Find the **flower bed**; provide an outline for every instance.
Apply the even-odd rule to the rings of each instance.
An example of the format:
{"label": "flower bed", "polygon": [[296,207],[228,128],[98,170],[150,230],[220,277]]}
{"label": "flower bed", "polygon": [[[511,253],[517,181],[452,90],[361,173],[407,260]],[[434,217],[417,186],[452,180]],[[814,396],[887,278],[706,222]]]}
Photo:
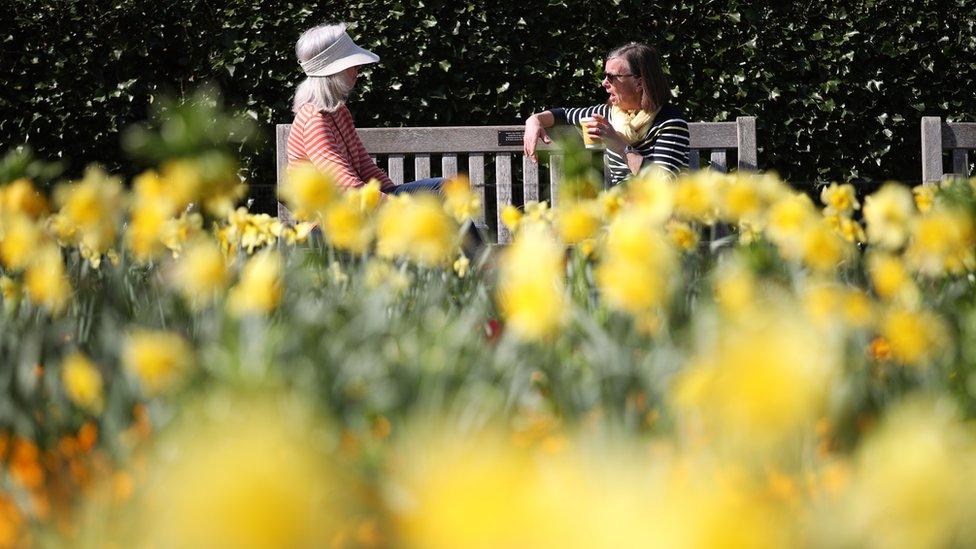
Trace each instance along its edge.
{"label": "flower bed", "polygon": [[503,212],[515,242],[482,254],[462,254],[458,228],[480,206],[463,176],[448,183],[443,201],[428,197],[381,198],[376,185],[341,194],[327,175],[306,168],[293,171],[281,194],[302,222],[292,227],[233,206],[241,194],[231,155],[207,147],[170,156],[126,186],[95,168],[82,179],[42,193],[30,177],[11,178],[0,186],[0,259],[2,266],[0,457],[0,545],[39,543],[210,546],[221,545],[486,546],[943,545],[972,543],[974,436],[968,423],[973,407],[975,180],[911,189],[892,183],[860,201],[849,184],[826,187],[819,207],[772,175],[691,173],[674,182],[650,170],[623,187],[597,193],[588,182],[568,186],[557,211],[538,203]]}

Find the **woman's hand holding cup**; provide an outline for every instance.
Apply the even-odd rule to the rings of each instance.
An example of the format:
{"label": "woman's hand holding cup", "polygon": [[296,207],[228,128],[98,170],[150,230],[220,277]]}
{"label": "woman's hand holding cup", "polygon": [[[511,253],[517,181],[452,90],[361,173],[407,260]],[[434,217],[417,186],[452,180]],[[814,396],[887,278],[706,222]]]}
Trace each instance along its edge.
{"label": "woman's hand holding cup", "polygon": [[615,130],[606,118],[599,114],[595,114],[591,117],[587,117],[580,120],[581,127],[583,131],[583,137],[586,148],[591,149],[601,149],[605,148],[621,154],[627,144],[620,134]]}

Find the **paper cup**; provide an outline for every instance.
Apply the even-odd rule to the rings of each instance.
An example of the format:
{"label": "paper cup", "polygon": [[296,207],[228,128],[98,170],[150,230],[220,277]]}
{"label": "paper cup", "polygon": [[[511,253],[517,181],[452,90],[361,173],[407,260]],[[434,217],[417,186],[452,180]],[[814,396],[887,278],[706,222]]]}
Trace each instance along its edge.
{"label": "paper cup", "polygon": [[592,117],[586,117],[581,119],[580,120],[580,125],[585,148],[590,149],[603,149],[602,139],[590,137],[587,131],[588,126],[595,125],[596,119]]}

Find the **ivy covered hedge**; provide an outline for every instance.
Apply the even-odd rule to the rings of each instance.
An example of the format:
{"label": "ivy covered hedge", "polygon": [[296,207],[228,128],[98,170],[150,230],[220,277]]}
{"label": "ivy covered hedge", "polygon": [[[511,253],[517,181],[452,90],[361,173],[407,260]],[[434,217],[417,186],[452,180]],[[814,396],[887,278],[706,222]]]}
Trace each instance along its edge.
{"label": "ivy covered hedge", "polygon": [[222,87],[228,103],[254,117],[269,130],[248,158],[255,196],[265,194],[273,180],[272,124],[290,120],[289,98],[301,75],[294,58],[293,43],[303,29],[324,21],[349,21],[353,37],[383,58],[361,81],[353,108],[359,126],[512,124],[547,106],[599,103],[606,98],[598,80],[603,56],[611,47],[633,39],[656,44],[666,61],[677,103],[695,120],[730,120],[739,115],[758,116],[759,164],[795,182],[847,179],[912,181],[920,178],[919,123],[923,114],[970,121],[976,112],[976,15],[969,0],[869,0],[795,4],[784,9],[742,0],[677,3],[660,0],[563,0],[474,3],[443,0],[371,0],[294,2],[221,0],[126,1],[115,7],[83,0],[10,0],[0,27],[0,140],[4,148],[27,141],[44,157],[65,157],[73,174],[90,160],[130,173],[135,167],[119,154],[119,129],[146,116],[149,104],[165,93],[182,94],[208,80]]}

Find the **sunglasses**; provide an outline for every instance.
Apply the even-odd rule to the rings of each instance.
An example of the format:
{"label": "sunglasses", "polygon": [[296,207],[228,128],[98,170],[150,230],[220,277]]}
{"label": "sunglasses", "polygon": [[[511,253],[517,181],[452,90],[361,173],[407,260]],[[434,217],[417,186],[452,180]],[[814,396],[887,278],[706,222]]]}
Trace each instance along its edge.
{"label": "sunglasses", "polygon": [[604,73],[604,79],[608,80],[612,84],[619,82],[621,78],[636,76],[633,74],[620,74]]}

